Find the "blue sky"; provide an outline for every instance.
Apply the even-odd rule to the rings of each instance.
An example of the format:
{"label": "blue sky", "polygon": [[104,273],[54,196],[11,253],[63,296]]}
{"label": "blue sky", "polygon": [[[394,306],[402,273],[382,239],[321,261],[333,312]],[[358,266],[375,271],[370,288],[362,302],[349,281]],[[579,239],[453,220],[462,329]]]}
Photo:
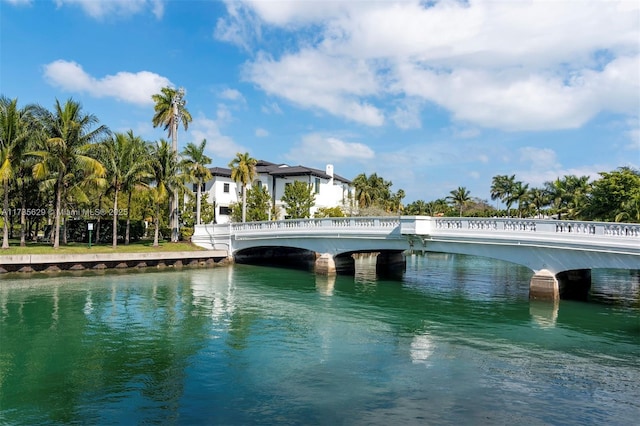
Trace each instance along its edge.
{"label": "blue sky", "polygon": [[472,196],[488,199],[493,175],[515,174],[517,179],[536,187],[565,174],[591,175],[625,166],[640,168],[640,3],[636,1],[456,1],[330,1],[0,0],[0,92],[23,105],[34,102],[51,109],[55,101],[72,97],[114,131],[131,130],[151,142],[167,135],[152,126],[153,104],[150,97],[163,86],[184,87],[193,122],[179,133],[179,146],[206,138],[212,165],[226,167],[237,152],[248,152],[256,159],[322,168],[333,163],[336,173],[351,180],[360,173],[377,173],[407,193],[405,202],[443,198],[460,185],[470,190]]}

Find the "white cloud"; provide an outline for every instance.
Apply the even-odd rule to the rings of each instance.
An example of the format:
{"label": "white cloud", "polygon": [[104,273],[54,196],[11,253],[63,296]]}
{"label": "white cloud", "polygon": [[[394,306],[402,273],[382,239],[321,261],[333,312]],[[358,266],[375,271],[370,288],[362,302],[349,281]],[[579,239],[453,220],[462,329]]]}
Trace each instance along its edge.
{"label": "white cloud", "polygon": [[218,104],[216,112],[216,120],[219,124],[223,124],[231,122],[233,117],[230,110],[229,109],[226,105],[222,104]]}
{"label": "white cloud", "polygon": [[98,79],[86,73],[80,65],[74,62],[61,60],[57,60],[44,66],[44,76],[52,85],[70,92],[88,93],[95,97],[112,97],[127,102],[140,105],[154,104],[150,96],[159,92],[162,87],[172,85],[168,79],[157,74],[147,71],[143,71],[135,73],[121,72]]}
{"label": "white cloud", "polygon": [[[250,0],[244,2],[227,1],[229,15],[225,22],[235,29],[236,42],[251,50],[252,43],[260,44],[264,32],[275,31],[299,41],[298,47],[288,45],[282,51],[263,52],[245,66],[244,77],[268,93],[288,100],[301,107],[315,109],[370,126],[380,126],[387,114],[399,128],[418,127],[417,112],[401,104],[407,98],[444,107],[460,123],[512,131],[578,128],[603,111],[638,115],[640,83],[639,3],[625,0],[596,2],[548,1],[502,2],[472,0],[466,2],[447,0],[426,3],[418,0],[374,2],[321,2],[289,1],[269,2]],[[395,105],[395,111],[389,111],[388,105]]]}
{"label": "white cloud", "polygon": [[272,102],[261,107],[261,111],[266,114],[279,114],[277,115],[283,114],[283,112],[280,107],[276,102]]}
{"label": "white cloud", "polygon": [[341,116],[353,121],[373,126],[383,125],[384,117],[381,111],[365,98],[376,94],[379,89],[375,74],[367,62],[343,58],[331,57],[313,50],[306,50],[294,55],[286,55],[276,61],[266,54],[260,54],[254,62],[246,64],[243,73],[244,78],[260,86],[265,92],[279,96],[305,108],[318,108],[334,115]]}
{"label": "white cloud", "polygon": [[397,107],[391,117],[396,125],[401,129],[416,129],[421,128],[421,119],[420,115],[421,113],[420,102],[415,100],[411,101],[407,100],[402,105]]}
{"label": "white cloud", "polygon": [[261,138],[269,136],[269,132],[265,129],[261,128],[257,128],[255,131],[255,136]]}
{"label": "white cloud", "polygon": [[507,130],[542,130],[576,128],[581,126],[598,113],[605,109],[632,114],[637,112],[640,89],[638,57],[633,58],[621,58],[612,62],[602,71],[587,70],[573,75],[570,81],[565,82],[561,76],[548,74],[532,74],[518,70],[495,72],[481,70],[459,69],[452,72],[440,72],[423,68],[416,64],[404,64],[399,71],[399,81],[403,92],[433,101],[449,109],[456,119],[480,125]]}
{"label": "white cloud", "polygon": [[[194,118],[189,127],[189,140],[200,141],[203,139],[207,139],[207,151],[215,157],[220,158],[222,163],[225,164],[233,158],[237,152],[245,152],[247,149],[239,145],[230,137],[222,134],[220,130],[219,124],[216,120],[212,120],[202,116]],[[221,162],[214,159],[214,163],[219,163]]]}
{"label": "white cloud", "polygon": [[329,163],[340,163],[346,161],[357,162],[374,159],[375,155],[374,151],[366,145],[358,142],[346,142],[338,138],[322,135],[314,132],[303,137],[302,141],[292,148],[285,156],[288,160],[302,164],[308,163],[311,158],[314,162]]}
{"label": "white cloud", "polygon": [[558,169],[560,166],[557,160],[556,153],[553,149],[546,148],[524,147],[519,150],[520,162],[530,165],[531,169],[535,170]]}
{"label": "white cloud", "polygon": [[232,89],[227,88],[222,91],[219,96],[223,99],[234,101],[242,102],[246,102],[244,97],[238,90]]}
{"label": "white cloud", "polygon": [[108,0],[104,1],[96,0],[55,0],[56,5],[59,7],[66,5],[77,5],[81,7],[86,14],[95,19],[102,19],[108,16],[113,16],[126,17],[143,12],[149,8],[156,18],[161,19],[164,12],[164,0]]}

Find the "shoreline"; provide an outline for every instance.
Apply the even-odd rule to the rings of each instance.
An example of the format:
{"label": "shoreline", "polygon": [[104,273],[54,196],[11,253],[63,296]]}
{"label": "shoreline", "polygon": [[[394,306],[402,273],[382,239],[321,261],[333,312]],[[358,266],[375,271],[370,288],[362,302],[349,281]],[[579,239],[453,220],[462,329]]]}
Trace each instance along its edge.
{"label": "shoreline", "polygon": [[0,276],[9,273],[50,272],[138,268],[155,267],[159,268],[170,267],[180,267],[186,265],[215,265],[229,263],[229,258],[227,250],[203,250],[201,251],[154,252],[104,253],[74,254],[38,254],[0,255]]}

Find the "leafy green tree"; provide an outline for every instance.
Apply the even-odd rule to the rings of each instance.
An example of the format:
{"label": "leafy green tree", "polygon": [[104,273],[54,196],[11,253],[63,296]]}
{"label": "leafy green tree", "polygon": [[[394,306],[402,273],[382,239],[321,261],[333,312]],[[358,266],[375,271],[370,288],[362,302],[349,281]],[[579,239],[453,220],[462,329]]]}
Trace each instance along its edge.
{"label": "leafy green tree", "polygon": [[289,217],[294,219],[301,218],[310,218],[310,209],[314,206],[315,200],[315,195],[312,186],[301,181],[295,181],[285,186],[284,194],[280,200],[286,204],[286,212]]}
{"label": "leafy green tree", "polygon": [[640,171],[627,167],[621,167],[614,171],[610,172],[599,172],[600,178],[592,182],[587,210],[587,214],[592,220],[607,221],[619,221],[624,220],[636,222],[640,222],[638,200],[640,196]]}
{"label": "leafy green tree", "polygon": [[459,211],[459,216],[462,217],[462,212],[464,207],[470,200],[470,192],[464,187],[459,187],[455,190],[450,191],[450,195],[448,198],[452,204],[458,207]]}
{"label": "leafy green tree", "polygon": [[265,221],[269,219],[269,212],[271,196],[267,191],[265,186],[252,186],[247,193],[247,220],[252,221]]}
{"label": "leafy green tree", "polygon": [[207,166],[212,161],[210,157],[206,156],[204,152],[206,144],[206,139],[203,139],[199,145],[192,143],[187,144],[181,154],[183,158],[183,166],[191,181],[195,182],[197,187],[196,192],[196,217],[195,224],[201,224],[201,203],[202,185],[213,177]]}
{"label": "leafy green tree", "polygon": [[44,138],[41,143],[31,154],[38,158],[33,168],[33,177],[40,181],[43,188],[52,187],[55,194],[54,228],[53,247],[59,249],[60,237],[60,221],[62,213],[62,200],[72,193],[79,199],[83,194],[81,185],[89,180],[101,179],[106,173],[104,166],[97,160],[87,155],[92,148],[92,144],[103,136],[109,133],[108,128],[103,125],[93,128],[98,122],[97,117],[91,114],[84,114],[80,103],[69,99],[63,106],[57,99],[52,112],[40,107],[36,111],[39,120],[44,129]]}
{"label": "leafy green tree", "polygon": [[246,222],[247,187],[254,179],[256,175],[256,168],[257,160],[251,157],[248,152],[244,153],[237,153],[235,158],[228,164],[231,169],[231,179],[241,185],[242,193],[242,223]]}
{"label": "leafy green tree", "polygon": [[[32,134],[35,130],[33,126],[33,116],[34,106],[29,105],[23,108],[19,108],[17,99],[11,100],[4,96],[0,96],[0,180],[2,181],[3,197],[3,234],[2,249],[9,249],[9,228],[10,216],[9,201],[10,185],[24,175],[23,171]],[[21,246],[25,246],[25,215],[24,194],[21,194]]]}
{"label": "leafy green tree", "polygon": [[314,215],[315,218],[319,218],[340,217],[344,217],[345,215],[341,208],[337,206],[335,207],[330,207],[332,208],[326,207],[318,208]]}

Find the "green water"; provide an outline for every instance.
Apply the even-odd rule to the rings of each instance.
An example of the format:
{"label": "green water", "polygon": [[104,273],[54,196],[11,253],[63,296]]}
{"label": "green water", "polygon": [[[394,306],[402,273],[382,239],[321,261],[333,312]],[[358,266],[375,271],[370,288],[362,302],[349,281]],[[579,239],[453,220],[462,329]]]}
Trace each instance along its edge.
{"label": "green water", "polygon": [[358,260],[356,277],[327,278],[300,271],[242,265],[221,268],[123,274],[3,277],[0,281],[0,425],[56,424],[385,424],[635,424],[640,414],[640,284],[637,271],[594,271],[591,302],[529,303],[528,295],[529,270],[505,263],[473,257],[435,254],[409,257],[403,281],[378,280],[371,259]]}

